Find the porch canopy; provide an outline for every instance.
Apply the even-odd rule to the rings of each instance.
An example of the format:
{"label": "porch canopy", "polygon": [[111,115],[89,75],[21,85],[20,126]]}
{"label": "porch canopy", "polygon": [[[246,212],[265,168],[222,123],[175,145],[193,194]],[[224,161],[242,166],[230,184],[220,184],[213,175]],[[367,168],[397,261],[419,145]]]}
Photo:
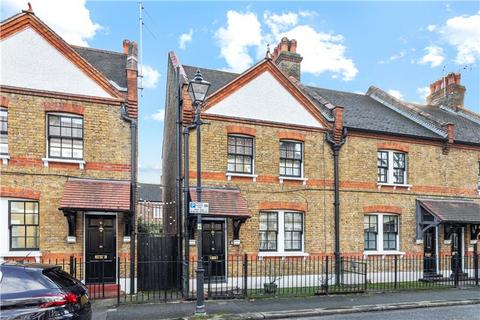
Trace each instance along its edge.
{"label": "porch canopy", "polygon": [[[66,183],[60,205],[59,210],[63,211],[64,215],[67,219],[68,225],[68,242],[75,242],[76,226],[76,218],[77,212],[93,211],[106,212],[130,212],[130,181],[124,181],[107,180],[93,179],[69,178]],[[125,215],[125,235],[130,235],[131,225],[131,219],[130,215]]]}
{"label": "porch canopy", "polygon": [[437,218],[442,222],[458,223],[467,224],[480,224],[480,205],[472,201],[452,200],[419,200],[420,205],[427,211],[431,214]]}
{"label": "porch canopy", "polygon": [[[251,217],[250,213],[248,212],[246,200],[241,195],[239,189],[229,188],[216,188],[202,187],[201,196],[201,201],[209,203],[209,214],[203,215],[205,217],[232,218],[233,241],[239,243],[239,235],[241,226],[247,219]],[[195,218],[195,214],[190,214],[189,224],[190,238],[193,239],[194,235],[193,219]],[[191,201],[196,202],[197,200],[196,188],[190,188],[190,197]]]}
{"label": "porch canopy", "polygon": [[73,211],[91,211],[124,212],[130,211],[130,181],[101,180],[69,178],[65,186],[59,209],[64,211],[68,210]]}
{"label": "porch canopy", "polygon": [[[247,202],[241,195],[239,189],[225,188],[216,188],[202,187],[201,196],[201,201],[209,203],[209,214],[203,216],[210,217],[242,218],[244,219],[252,217],[251,216],[247,208]],[[197,198],[196,189],[191,187],[190,192],[191,201],[196,202]]]}
{"label": "porch canopy", "polygon": [[435,199],[417,199],[417,240],[423,240],[423,233],[430,228],[439,226],[442,223],[445,227],[445,236],[447,237],[452,231],[454,226],[465,226],[469,223],[471,230],[471,239],[476,241],[477,237],[480,232],[480,204],[470,200],[457,200]]}

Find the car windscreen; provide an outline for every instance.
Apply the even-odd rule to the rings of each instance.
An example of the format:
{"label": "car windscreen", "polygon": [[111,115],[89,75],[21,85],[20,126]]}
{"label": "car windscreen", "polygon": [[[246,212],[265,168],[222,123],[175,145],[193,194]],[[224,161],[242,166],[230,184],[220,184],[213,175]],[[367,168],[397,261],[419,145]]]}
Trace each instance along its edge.
{"label": "car windscreen", "polygon": [[40,270],[24,268],[25,267],[5,267],[1,269],[3,276],[0,283],[0,295],[2,300],[7,299],[40,295],[53,290],[58,289],[58,285],[46,277],[44,277]]}

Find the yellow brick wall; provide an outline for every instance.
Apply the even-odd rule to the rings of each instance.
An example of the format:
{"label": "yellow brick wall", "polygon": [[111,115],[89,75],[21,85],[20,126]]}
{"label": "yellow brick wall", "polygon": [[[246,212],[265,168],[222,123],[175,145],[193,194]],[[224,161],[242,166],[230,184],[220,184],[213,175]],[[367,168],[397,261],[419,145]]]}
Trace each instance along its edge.
{"label": "yellow brick wall", "polygon": [[[0,186],[5,187],[13,187],[33,190],[40,192],[39,208],[40,218],[40,249],[44,256],[52,256],[64,254],[81,254],[83,250],[83,214],[79,213],[77,217],[77,240],[75,244],[67,244],[66,239],[68,231],[66,219],[58,209],[67,177],[96,178],[119,180],[130,180],[130,173],[128,167],[130,163],[130,133],[129,124],[121,119],[120,105],[110,105],[88,102],[76,102],[51,98],[38,97],[26,95],[2,93],[10,102],[8,109],[8,127],[10,164],[6,166],[1,166],[0,176]],[[84,159],[86,163],[86,170],[80,170],[78,166],[71,166],[63,167],[52,164],[45,168],[40,160],[46,156],[46,118],[44,108],[44,102],[63,103],[74,103],[84,107]],[[129,244],[123,245],[123,214],[119,214],[118,229],[118,252],[128,253]],[[32,158],[32,165],[16,164],[15,159],[24,159]],[[108,169],[108,164],[123,165],[120,169]],[[89,170],[88,163],[101,163],[102,165]]]}
{"label": "yellow brick wall", "polygon": [[[204,174],[202,182],[203,186],[238,187],[247,201],[249,211],[252,216],[242,227],[240,234],[241,244],[237,246],[231,246],[232,232],[231,220],[227,221],[228,225],[229,253],[256,253],[258,249],[259,204],[266,201],[280,201],[301,203],[307,205],[305,216],[305,253],[330,253],[334,252],[333,173],[333,156],[329,145],[325,140],[324,133],[280,128],[255,124],[235,124],[256,129],[255,144],[255,174],[259,175],[255,183],[251,178],[233,178],[229,182],[225,176],[227,169],[227,132],[226,127],[234,123],[208,119],[209,125],[202,126],[202,170]],[[408,147],[408,184],[412,185],[411,189],[403,188],[377,187],[377,151],[379,142],[388,142],[389,139],[360,137],[350,135],[340,152],[341,206],[341,225],[340,229],[341,251],[345,253],[363,253],[363,207],[370,206],[388,205],[401,208],[400,223],[400,251],[411,253],[423,253],[423,245],[415,244],[415,222],[416,198],[421,197],[437,197],[452,198],[459,197],[480,202],[480,198],[476,192],[479,150],[451,147],[448,155],[442,154],[442,144],[434,145],[409,142],[398,142]],[[299,182],[279,183],[279,143],[278,132],[289,130],[305,134],[305,145],[304,167],[305,177],[309,179],[306,186]],[[195,185],[196,149],[195,131],[191,131],[190,142],[190,157],[191,185]],[[469,243],[466,233],[465,242]],[[468,245],[467,250],[472,248]]]}

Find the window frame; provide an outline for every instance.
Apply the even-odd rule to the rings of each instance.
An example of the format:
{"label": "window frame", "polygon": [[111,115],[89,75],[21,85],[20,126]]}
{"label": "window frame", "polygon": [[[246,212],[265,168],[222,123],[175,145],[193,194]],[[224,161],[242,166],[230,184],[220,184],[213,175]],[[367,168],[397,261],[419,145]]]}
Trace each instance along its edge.
{"label": "window frame", "polygon": [[[1,126],[0,129],[0,135],[5,135],[6,139],[6,152],[1,152],[0,150],[0,156],[8,156],[9,154],[9,148],[8,129],[8,108],[2,107],[0,107],[0,112],[5,112],[6,116],[6,121],[0,120],[0,123],[5,122],[6,126],[6,130],[1,130]],[[0,142],[1,144],[1,140]]]}
{"label": "window frame", "polygon": [[[283,225],[283,241],[284,251],[287,252],[303,252],[303,247],[304,221],[304,215],[302,212],[288,211],[284,211],[283,214],[284,218]],[[292,217],[296,215],[300,215],[301,219],[301,231],[291,230],[287,231],[285,225],[286,225],[286,221],[285,217],[288,213],[293,215]],[[295,249],[286,249],[285,245],[287,241],[289,241],[293,243],[293,233],[300,233],[300,247],[299,249],[293,248]],[[287,240],[286,236],[287,232],[292,234],[292,238],[291,240]],[[293,219],[293,227],[295,227],[295,223],[294,218]]]}
{"label": "window frame", "polygon": [[[254,175],[255,171],[255,137],[246,135],[236,134],[227,134],[227,168],[226,172],[231,174],[235,174]],[[252,147],[251,164],[250,163],[251,168],[250,172],[244,171],[233,171],[229,170],[229,156],[231,155],[235,156],[249,157],[249,155],[242,154],[236,153],[230,153],[229,150],[229,138],[231,137],[235,138],[250,139],[252,142]],[[245,164],[243,161],[243,165],[245,166]],[[237,146],[237,144],[234,145]]]}
{"label": "window frame", "polygon": [[[377,149],[377,184],[384,184],[400,186],[408,186],[408,153],[403,151],[393,150]],[[399,154],[403,155],[404,159],[404,168],[395,168],[395,154]],[[379,153],[387,153],[387,167],[383,166],[379,166]],[[400,183],[396,182],[395,173],[396,170],[403,170],[403,182]],[[387,169],[386,176],[387,181],[380,181],[379,176],[380,178],[379,169]]]}
{"label": "window frame", "polygon": [[[39,201],[33,200],[8,200],[8,219],[9,241],[9,251],[40,251],[40,205]],[[37,213],[33,213],[37,215],[37,224],[18,224],[12,225],[11,217],[12,213],[11,210],[11,206],[13,202],[20,202],[24,204],[24,211],[23,213],[24,217],[24,222],[26,213],[25,210],[25,203],[37,203]],[[14,248],[12,245],[13,241],[12,240],[13,235],[12,228],[14,226],[25,226],[25,235],[21,237],[25,238],[25,248]],[[38,228],[38,234],[37,241],[38,247],[30,248],[26,247],[26,242],[28,237],[27,234],[27,227],[34,226]]]}
{"label": "window frame", "polygon": [[[67,113],[47,112],[46,115],[46,144],[47,148],[46,152],[48,160],[49,159],[69,160],[73,161],[84,161],[85,145],[85,124],[84,117],[81,115]],[[82,124],[81,133],[82,137],[80,138],[73,137],[73,133],[70,137],[65,137],[61,135],[61,118],[70,118],[70,120],[75,119],[82,119]],[[60,130],[60,135],[50,135],[50,117],[55,116],[60,118],[60,125],[58,126]],[[72,139],[71,151],[72,149],[72,157],[65,157],[61,155],[62,153],[62,139]],[[51,156],[51,138],[60,139],[60,156]],[[73,145],[74,141],[81,141],[82,145],[82,158],[73,157]],[[72,129],[74,127],[69,127]]]}
{"label": "window frame", "polygon": [[[279,212],[265,211],[261,211],[259,214],[259,233],[258,231],[259,237],[259,252],[276,252],[278,251],[279,243]],[[275,241],[275,249],[261,249],[260,242],[261,244],[260,234],[261,232],[265,232],[267,237],[266,236],[266,240],[268,244],[268,233],[274,231],[269,231],[268,225],[269,221],[269,219],[267,219],[267,229],[265,230],[260,229],[261,216],[262,214],[266,214],[268,216],[275,214],[276,216],[276,228],[275,232],[276,236]]]}
{"label": "window frame", "polygon": [[[261,256],[276,256],[298,254],[303,255],[305,248],[305,212],[301,211],[289,210],[263,210],[259,212],[259,214],[266,213],[277,213],[277,245],[276,250],[264,250],[260,249],[260,222],[259,220],[258,234],[259,252]],[[285,249],[285,213],[293,213],[302,215],[301,247],[300,251],[296,249],[290,250]]]}
{"label": "window frame", "polygon": [[[400,242],[400,215],[392,213],[367,213],[363,216],[377,216],[377,222],[376,245],[376,249],[369,249],[365,248],[365,228],[364,231],[364,252],[372,254],[379,253],[379,254],[384,253],[396,253],[400,252],[401,243]],[[384,221],[384,217],[388,217],[390,216],[395,217],[396,221],[395,249],[386,249],[384,245],[385,238]]]}
{"label": "window frame", "polygon": [[[378,241],[379,235],[378,237],[379,232],[378,215],[376,214],[365,214],[364,217],[363,226],[364,224],[364,251],[378,251]],[[375,242],[375,246],[372,250],[372,248],[368,248],[365,246],[366,242],[366,238],[365,223],[365,217],[368,217],[369,221],[368,222],[370,228],[371,224],[371,218],[374,217],[375,217],[375,232],[368,232],[371,233],[375,233],[375,237],[374,238]],[[367,242],[370,242],[370,238],[369,236],[369,241]]]}
{"label": "window frame", "polygon": [[477,168],[478,170],[477,175],[478,173],[477,182],[477,189],[479,193],[480,196],[480,161],[478,161],[478,163],[476,164],[478,164]]}
{"label": "window frame", "polygon": [[[285,139],[280,139],[282,140],[279,140],[279,177],[298,178],[303,178],[304,176],[304,144],[302,141]],[[291,143],[300,145],[301,151],[300,149],[301,156],[300,160],[293,158],[282,157],[282,142],[287,143]],[[282,171],[282,160],[288,161],[289,160],[294,162],[299,160],[300,164],[299,171],[299,175],[294,175],[282,174],[281,169]],[[287,168],[285,165],[285,169]]]}

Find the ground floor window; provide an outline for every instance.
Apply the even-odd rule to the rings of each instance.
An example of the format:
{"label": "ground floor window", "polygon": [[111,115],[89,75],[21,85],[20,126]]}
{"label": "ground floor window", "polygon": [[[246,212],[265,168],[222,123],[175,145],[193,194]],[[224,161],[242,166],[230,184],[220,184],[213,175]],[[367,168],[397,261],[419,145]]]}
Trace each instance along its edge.
{"label": "ground floor window", "polygon": [[10,250],[39,250],[39,217],[38,202],[34,201],[25,201],[11,200],[9,203],[9,217],[10,239]]}
{"label": "ground floor window", "polygon": [[304,229],[304,225],[303,212],[277,211],[275,212],[260,212],[259,238],[260,244],[260,251],[281,252],[302,252],[304,239],[303,237]]}
{"label": "ground floor window", "polygon": [[387,214],[369,214],[364,216],[364,251],[399,251],[399,219],[397,215]]}

